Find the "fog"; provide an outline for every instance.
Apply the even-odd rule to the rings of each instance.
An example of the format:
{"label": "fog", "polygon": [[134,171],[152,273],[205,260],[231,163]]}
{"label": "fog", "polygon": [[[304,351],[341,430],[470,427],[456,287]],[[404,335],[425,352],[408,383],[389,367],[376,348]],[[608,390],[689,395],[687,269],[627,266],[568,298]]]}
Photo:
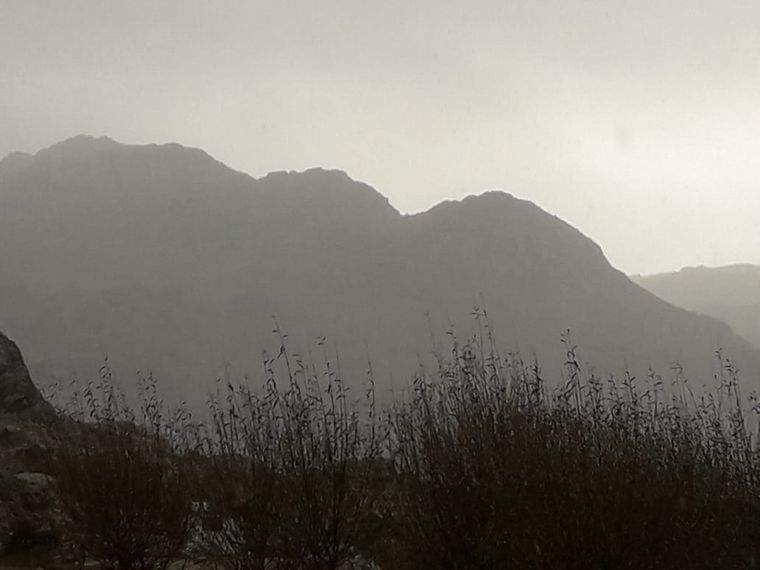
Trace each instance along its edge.
{"label": "fog", "polygon": [[760,37],[756,32],[760,6],[752,2],[547,2],[408,2],[306,1],[268,2],[134,1],[130,2],[3,0],[0,4],[0,156],[16,150],[31,152],[78,133],[109,136],[127,143],[176,142],[204,148],[224,163],[257,176],[279,169],[339,168],[379,189],[401,212],[419,212],[442,200],[497,187],[534,202],[572,224],[598,242],[614,265],[631,274],[674,270],[685,265],[760,262],[760,237],[755,216],[760,209],[760,108]]}

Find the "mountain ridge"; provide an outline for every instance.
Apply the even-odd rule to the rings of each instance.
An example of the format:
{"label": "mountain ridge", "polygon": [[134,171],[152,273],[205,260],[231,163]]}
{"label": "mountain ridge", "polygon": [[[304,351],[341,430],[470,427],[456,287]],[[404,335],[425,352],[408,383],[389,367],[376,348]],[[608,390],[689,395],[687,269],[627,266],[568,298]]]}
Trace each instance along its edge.
{"label": "mountain ridge", "polygon": [[317,337],[329,336],[345,355],[346,370],[362,378],[367,345],[371,348],[382,383],[415,373],[419,354],[430,352],[430,334],[444,339],[450,324],[468,334],[473,306],[485,304],[503,346],[538,355],[555,377],[565,361],[559,333],[570,327],[585,356],[602,371],[619,372],[629,362],[643,375],[650,364],[666,373],[677,359],[709,382],[714,372],[713,351],[723,344],[743,361],[752,383],[760,381],[760,354],[720,322],[678,309],[639,287],[609,263],[601,247],[571,225],[531,203],[501,191],[491,191],[440,204],[417,214],[401,214],[382,193],[338,170],[280,171],[258,178],[230,169],[208,154],[176,145],[128,145],[84,137],[73,141],[60,155],[80,154],[38,167],[34,159],[8,177],[0,174],[0,197],[8,207],[0,211],[0,316],[0,327],[21,336],[39,380],[94,375],[104,354],[126,378],[148,371],[169,379],[174,391],[197,392],[231,363],[240,374],[261,368],[256,354],[273,343],[271,315],[275,314],[295,346],[309,348]]}
{"label": "mountain ridge", "polygon": [[724,322],[755,346],[760,348],[760,266],[748,263],[741,263],[723,266],[711,267],[706,266],[684,267],[680,271],[643,276],[633,276],[632,279],[658,296],[677,306],[716,318]]}

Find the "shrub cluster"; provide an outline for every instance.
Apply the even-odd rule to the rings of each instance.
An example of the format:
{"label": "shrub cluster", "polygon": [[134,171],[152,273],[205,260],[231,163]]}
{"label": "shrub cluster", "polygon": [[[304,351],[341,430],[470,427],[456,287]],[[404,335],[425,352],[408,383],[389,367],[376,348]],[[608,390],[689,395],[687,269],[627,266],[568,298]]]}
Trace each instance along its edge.
{"label": "shrub cluster", "polygon": [[567,360],[561,382],[545,383],[539,364],[522,361],[518,355],[499,355],[489,334],[463,346],[455,342],[434,373],[420,370],[409,389],[378,412],[371,383],[365,398],[354,398],[327,359],[319,371],[282,347],[277,357],[265,359],[263,389],[224,382],[210,402],[208,421],[197,423],[184,413],[169,413],[150,389],[139,414],[131,412],[107,381],[85,391],[85,422],[58,442],[47,466],[56,479],[70,525],[70,536],[85,557],[121,570],[166,568],[172,560],[194,559],[223,568],[336,570],[342,568],[422,569],[583,568],[755,568],[760,557],[760,484],[757,452],[733,365],[718,353],[722,372],[714,392],[694,395],[678,369],[667,381],[653,373],[641,381],[628,374],[619,380],[585,373],[567,336]]}
{"label": "shrub cluster", "polygon": [[88,559],[98,560],[102,568],[135,569],[145,570],[165,568],[183,554],[193,522],[192,508],[188,501],[192,490],[192,472],[183,468],[181,444],[185,434],[177,429],[185,424],[182,413],[169,417],[151,382],[145,384],[138,413],[133,412],[112,382],[108,370],[104,368],[101,380],[89,385],[67,407],[75,422],[55,423],[47,457],[42,459],[42,467],[54,477],[67,524],[63,531],[77,566],[82,567]]}

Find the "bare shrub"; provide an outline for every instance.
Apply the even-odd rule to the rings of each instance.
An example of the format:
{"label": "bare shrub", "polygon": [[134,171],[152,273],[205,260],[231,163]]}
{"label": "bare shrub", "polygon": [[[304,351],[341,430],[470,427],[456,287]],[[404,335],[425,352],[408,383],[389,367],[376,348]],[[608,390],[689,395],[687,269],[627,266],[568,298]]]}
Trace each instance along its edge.
{"label": "bare shrub", "polygon": [[678,568],[748,568],[758,553],[758,464],[740,406],[735,370],[728,361],[720,360],[725,374],[716,393],[697,400],[679,376],[667,397],[661,380],[652,373],[643,390],[632,376],[604,381],[583,372],[568,338],[565,383],[553,390],[546,389],[537,365],[527,365],[515,356],[501,357],[488,340],[478,339],[463,349],[454,344],[450,361],[443,363],[436,378],[420,375],[406,399],[396,404],[390,415],[395,497],[385,566],[396,568]]}
{"label": "bare shrub", "polygon": [[538,364],[498,353],[484,314],[476,313],[484,332],[462,347],[454,338],[450,358],[440,357],[435,375],[421,369],[410,388],[377,417],[372,380],[365,398],[352,399],[338,369],[326,356],[320,369],[288,351],[282,333],[277,357],[265,357],[261,389],[225,381],[211,400],[208,422],[192,427],[183,415],[168,415],[150,387],[139,414],[132,413],[108,381],[87,388],[79,408],[82,421],[58,441],[49,458],[76,541],[87,554],[113,569],[162,568],[180,555],[196,557],[202,563],[239,570],[330,570],[358,568],[473,570],[511,568],[619,569],[656,568],[753,568],[760,559],[760,476],[757,446],[745,404],[760,409],[757,398],[744,399],[739,391],[738,370],[720,353],[717,389],[695,395],[678,367],[667,381],[653,372],[641,380],[631,376],[600,378],[583,370],[569,336],[564,337],[567,357],[562,381],[549,387]]}
{"label": "bare shrub", "polygon": [[[215,530],[203,533],[202,550],[212,557],[238,569],[303,568],[334,570],[358,558],[379,520],[376,509],[378,495],[376,465],[381,449],[381,435],[376,426],[372,389],[367,396],[363,410],[349,400],[349,394],[340,377],[327,360],[322,374],[304,364],[299,357],[288,353],[281,334],[282,345],[278,357],[264,359],[265,379],[263,391],[254,391],[245,386],[227,385],[225,394],[218,393],[211,406],[212,420],[205,434],[206,463],[202,493],[219,519]],[[281,389],[278,384],[278,375],[287,385]]]}
{"label": "bare shrub", "polygon": [[103,379],[85,388],[74,415],[79,420],[58,433],[48,455],[46,469],[55,479],[57,488],[70,528],[70,538],[81,553],[81,559],[90,558],[99,561],[104,568],[151,570],[165,568],[182,553],[191,527],[190,478],[179,462],[174,447],[181,415],[168,416],[151,383],[147,383],[139,413],[132,412],[112,382],[105,369]]}

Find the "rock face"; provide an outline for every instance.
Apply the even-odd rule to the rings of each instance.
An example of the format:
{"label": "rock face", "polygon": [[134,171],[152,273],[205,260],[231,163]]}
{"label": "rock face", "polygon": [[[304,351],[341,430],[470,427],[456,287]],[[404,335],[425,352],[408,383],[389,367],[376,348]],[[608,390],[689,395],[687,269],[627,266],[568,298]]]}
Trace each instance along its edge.
{"label": "rock face", "polygon": [[33,383],[18,346],[0,332],[0,554],[23,551],[32,547],[50,545],[56,541],[56,521],[58,517],[49,477],[39,473],[27,472],[30,460],[37,456],[44,445],[45,433],[54,417],[52,408],[44,399]]}
{"label": "rock face", "polygon": [[0,331],[0,414],[18,414],[25,415],[46,414],[51,412],[51,407],[45,401],[31,379],[21,353],[17,345]]}
{"label": "rock face", "polygon": [[20,553],[36,547],[48,547],[56,544],[59,531],[60,515],[56,505],[52,480],[45,475],[38,473],[28,473],[10,474],[0,472],[0,554]]}

